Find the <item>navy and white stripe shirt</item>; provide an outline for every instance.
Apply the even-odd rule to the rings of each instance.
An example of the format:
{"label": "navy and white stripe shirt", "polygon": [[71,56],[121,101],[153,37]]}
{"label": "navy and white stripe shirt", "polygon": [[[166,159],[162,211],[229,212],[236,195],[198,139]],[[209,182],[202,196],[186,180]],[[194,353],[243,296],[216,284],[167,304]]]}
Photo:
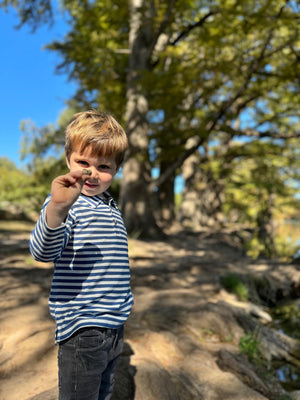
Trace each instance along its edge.
{"label": "navy and white stripe shirt", "polygon": [[49,301],[50,312],[56,323],[56,343],[64,340],[71,336],[77,330],[84,327],[96,327],[119,328],[124,324],[130,313],[133,303],[133,297],[130,286],[130,275],[128,254],[127,233],[120,212],[111,196],[106,191],[102,197],[98,196],[89,197],[81,195],[71,208],[64,224],[54,229],[49,228],[46,222],[46,207],[50,200],[50,194],[47,198],[41,211],[40,217],[30,237],[30,250],[35,260],[46,262],[54,262],[54,272]]}

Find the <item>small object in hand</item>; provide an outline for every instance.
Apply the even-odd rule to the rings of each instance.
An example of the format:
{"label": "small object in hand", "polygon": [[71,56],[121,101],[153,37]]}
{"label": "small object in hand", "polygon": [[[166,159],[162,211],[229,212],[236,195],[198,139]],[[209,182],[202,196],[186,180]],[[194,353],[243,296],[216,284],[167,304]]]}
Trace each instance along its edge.
{"label": "small object in hand", "polygon": [[93,172],[89,169],[84,168],[83,170],[82,168],[82,174],[89,175],[89,177],[92,173]]}

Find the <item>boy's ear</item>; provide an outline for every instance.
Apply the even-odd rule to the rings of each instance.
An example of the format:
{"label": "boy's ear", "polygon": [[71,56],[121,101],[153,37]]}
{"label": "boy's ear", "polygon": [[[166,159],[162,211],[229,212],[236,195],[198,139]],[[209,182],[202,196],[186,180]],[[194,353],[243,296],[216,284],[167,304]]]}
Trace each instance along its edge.
{"label": "boy's ear", "polygon": [[70,169],[70,163],[67,155],[65,151],[65,153],[66,163],[69,169]]}

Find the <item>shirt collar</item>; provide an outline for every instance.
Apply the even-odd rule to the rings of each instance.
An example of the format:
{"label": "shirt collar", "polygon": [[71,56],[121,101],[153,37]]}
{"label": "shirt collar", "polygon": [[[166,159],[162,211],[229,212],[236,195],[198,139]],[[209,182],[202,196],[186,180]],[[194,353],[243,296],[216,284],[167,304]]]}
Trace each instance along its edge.
{"label": "shirt collar", "polygon": [[83,194],[80,195],[80,198],[86,202],[89,203],[92,208],[97,208],[99,205],[104,204],[112,206],[117,209],[118,208],[116,203],[112,197],[109,193],[110,192],[105,191],[101,196],[99,195],[91,196],[87,196]]}

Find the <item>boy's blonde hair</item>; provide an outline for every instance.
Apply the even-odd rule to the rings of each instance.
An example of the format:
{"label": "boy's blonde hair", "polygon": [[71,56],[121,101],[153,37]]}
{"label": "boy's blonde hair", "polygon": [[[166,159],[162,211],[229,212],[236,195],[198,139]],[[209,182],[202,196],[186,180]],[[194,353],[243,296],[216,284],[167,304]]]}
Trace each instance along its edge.
{"label": "boy's blonde hair", "polygon": [[66,129],[65,151],[67,159],[70,160],[71,152],[76,151],[83,153],[87,147],[91,147],[91,155],[96,156],[100,155],[104,157],[114,156],[118,168],[123,161],[125,151],[128,146],[127,136],[124,130],[118,122],[109,113],[103,112],[98,112],[94,109],[89,111],[81,112],[74,115]]}

